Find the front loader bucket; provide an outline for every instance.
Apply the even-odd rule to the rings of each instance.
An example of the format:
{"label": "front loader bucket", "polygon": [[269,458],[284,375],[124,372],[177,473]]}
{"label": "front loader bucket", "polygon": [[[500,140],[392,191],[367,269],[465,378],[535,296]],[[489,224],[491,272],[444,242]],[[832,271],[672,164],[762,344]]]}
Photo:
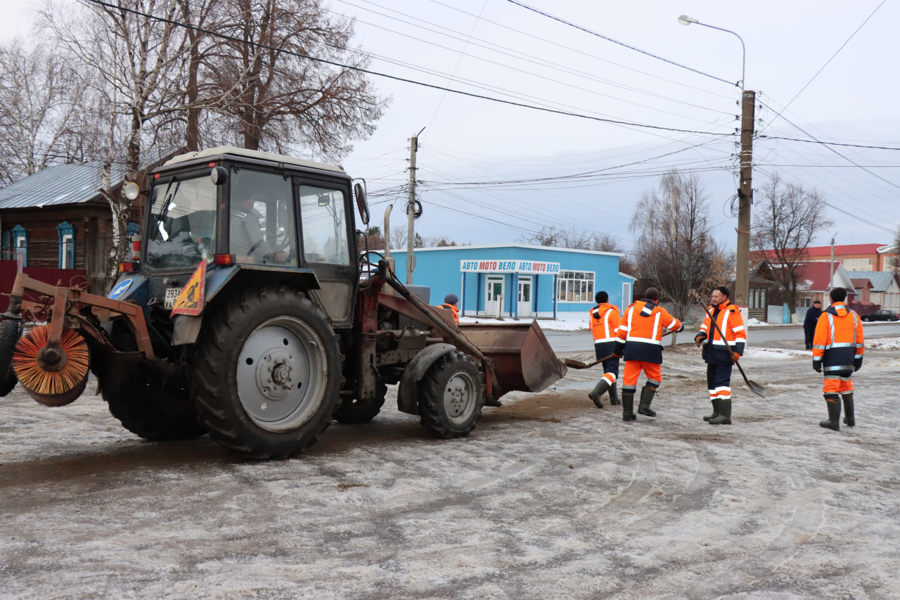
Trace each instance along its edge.
{"label": "front loader bucket", "polygon": [[492,361],[494,368],[494,399],[498,398],[507,392],[516,390],[532,392],[541,391],[564,376],[567,370],[564,364],[555,355],[537,322],[533,321],[529,324],[516,323],[491,325],[479,324],[460,324],[460,328],[468,339]]}

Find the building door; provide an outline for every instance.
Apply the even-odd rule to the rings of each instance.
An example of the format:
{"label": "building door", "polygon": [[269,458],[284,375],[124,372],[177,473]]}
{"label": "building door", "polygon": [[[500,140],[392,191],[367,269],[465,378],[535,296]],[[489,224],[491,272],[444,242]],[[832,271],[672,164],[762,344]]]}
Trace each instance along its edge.
{"label": "building door", "polygon": [[488,275],[486,278],[485,314],[491,316],[500,316],[501,312],[504,293],[504,276],[500,275]]}
{"label": "building door", "polygon": [[623,282],[622,287],[622,298],[620,310],[623,314],[625,310],[632,302],[632,282]]}
{"label": "building door", "polygon": [[533,316],[532,301],[532,288],[533,282],[531,277],[520,277],[518,280],[517,303],[517,313],[520,318]]}

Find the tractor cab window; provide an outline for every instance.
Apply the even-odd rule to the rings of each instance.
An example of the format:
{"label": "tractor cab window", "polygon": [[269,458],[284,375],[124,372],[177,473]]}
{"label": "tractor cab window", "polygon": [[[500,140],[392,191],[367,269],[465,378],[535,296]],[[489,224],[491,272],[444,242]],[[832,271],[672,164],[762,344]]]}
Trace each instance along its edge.
{"label": "tractor cab window", "polygon": [[151,212],[147,236],[147,265],[156,268],[185,267],[196,266],[203,260],[210,262],[213,257],[216,235],[216,188],[207,174],[199,177],[182,179],[176,177],[156,183],[151,194]]}
{"label": "tractor cab window", "polygon": [[281,174],[258,171],[242,167],[231,174],[230,235],[230,251],[238,262],[257,264],[296,265],[295,237],[293,233],[295,226],[291,182]]}
{"label": "tractor cab window", "polygon": [[303,252],[305,260],[310,263],[321,263],[345,265],[351,262],[345,214],[344,193],[340,190],[312,186],[300,185],[300,207],[303,236]]}

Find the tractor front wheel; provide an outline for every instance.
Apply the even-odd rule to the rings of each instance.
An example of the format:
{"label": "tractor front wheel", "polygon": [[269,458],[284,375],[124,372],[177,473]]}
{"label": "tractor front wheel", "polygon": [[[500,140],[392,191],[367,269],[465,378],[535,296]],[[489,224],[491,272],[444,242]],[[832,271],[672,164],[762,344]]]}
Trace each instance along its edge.
{"label": "tractor front wheel", "polygon": [[419,383],[419,411],[422,424],[434,435],[441,438],[465,437],[474,429],[484,404],[482,377],[477,364],[465,354],[458,352],[450,352],[439,359],[431,366]]}

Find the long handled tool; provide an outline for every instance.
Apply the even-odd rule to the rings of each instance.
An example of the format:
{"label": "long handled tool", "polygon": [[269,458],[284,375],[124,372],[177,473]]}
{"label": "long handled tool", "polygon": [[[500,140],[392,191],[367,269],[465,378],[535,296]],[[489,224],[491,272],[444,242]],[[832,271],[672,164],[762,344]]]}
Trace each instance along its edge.
{"label": "long handled tool", "polygon": [[594,361],[589,363],[586,363],[569,358],[564,358],[564,364],[568,367],[576,369],[585,369],[590,368],[600,363],[604,362],[617,356],[617,355],[613,353],[600,359]]}
{"label": "long handled tool", "polygon": [[[569,358],[564,359],[564,364],[568,367],[576,369],[587,369],[613,358],[617,356],[614,352],[602,358],[589,363],[586,363]],[[674,332],[671,331],[667,331],[660,337],[664,337]]]}
{"label": "long handled tool", "polygon": [[[764,388],[759,384],[748,379],[738,360],[733,362],[738,368],[745,382],[751,391],[757,395],[764,398],[765,397]],[[701,304],[704,310],[710,317],[710,319],[723,342],[724,342],[732,357],[734,353],[717,322],[706,310],[706,304]]]}

